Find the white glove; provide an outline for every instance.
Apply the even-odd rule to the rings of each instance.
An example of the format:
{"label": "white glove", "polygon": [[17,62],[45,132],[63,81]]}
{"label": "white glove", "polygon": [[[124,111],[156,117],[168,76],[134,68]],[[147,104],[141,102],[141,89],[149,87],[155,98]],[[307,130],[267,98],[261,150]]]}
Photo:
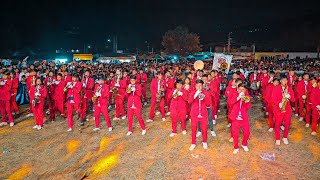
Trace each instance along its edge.
{"label": "white glove", "polygon": [[98,97],[102,96],[101,95],[101,93],[97,92],[94,94]]}
{"label": "white glove", "polygon": [[137,88],[133,87],[131,89],[134,93],[136,89]]}
{"label": "white glove", "polygon": [[194,95],[194,99],[196,99],[200,93],[200,89],[199,91],[198,89]]}
{"label": "white glove", "polygon": [[302,98],[305,99],[306,99],[306,95],[302,95]]}
{"label": "white glove", "polygon": [[287,93],[285,96],[285,98],[290,99],[291,98],[290,94]]}
{"label": "white glove", "polygon": [[182,96],[183,94],[180,90],[178,93],[178,96]]}
{"label": "white glove", "polygon": [[240,94],[239,92],[238,98],[240,99],[244,97],[245,95],[242,91]]}
{"label": "white glove", "polygon": [[83,82],[83,87],[86,88],[86,84],[84,83]]}
{"label": "white glove", "polygon": [[281,110],[282,106],[282,103],[279,103],[279,107]]}
{"label": "white glove", "polygon": [[35,96],[41,96],[41,94],[39,93],[35,93]]}
{"label": "white glove", "polygon": [[2,81],[1,80],[0,85],[4,85],[6,83]]}
{"label": "white glove", "polygon": [[120,84],[118,83],[115,84],[116,87],[120,87]]}
{"label": "white glove", "polygon": [[320,109],[320,105],[317,105],[316,107],[319,111]]}
{"label": "white glove", "polygon": [[71,82],[69,82],[68,81],[67,86],[70,86]]}
{"label": "white glove", "polygon": [[61,81],[55,81],[55,83],[57,86],[60,82]]}

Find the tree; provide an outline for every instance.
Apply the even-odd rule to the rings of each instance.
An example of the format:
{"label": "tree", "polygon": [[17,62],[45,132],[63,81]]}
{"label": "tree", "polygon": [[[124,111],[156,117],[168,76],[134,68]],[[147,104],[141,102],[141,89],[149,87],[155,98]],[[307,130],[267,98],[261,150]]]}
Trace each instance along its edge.
{"label": "tree", "polygon": [[193,53],[201,51],[200,38],[197,34],[189,32],[188,28],[179,26],[174,29],[175,30],[170,30],[166,32],[164,36],[162,38],[162,44],[165,49],[165,53],[184,55],[193,54]]}

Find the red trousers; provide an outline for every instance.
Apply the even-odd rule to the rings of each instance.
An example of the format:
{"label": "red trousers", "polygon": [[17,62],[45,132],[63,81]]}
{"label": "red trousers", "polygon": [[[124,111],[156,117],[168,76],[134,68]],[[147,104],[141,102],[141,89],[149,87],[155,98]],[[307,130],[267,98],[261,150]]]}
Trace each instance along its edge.
{"label": "red trousers", "polygon": [[306,107],[305,117],[306,121],[306,124],[310,124],[310,121],[311,117],[310,119],[311,113],[312,108],[311,110],[311,104],[307,103],[306,104],[305,108]]}
{"label": "red trousers", "polygon": [[318,109],[315,107],[313,107],[312,110],[312,132],[316,132],[317,124],[320,117]]}
{"label": "red trousers", "polygon": [[165,94],[165,101],[168,111],[169,112],[171,100],[169,97],[169,94],[172,93],[172,89],[167,89],[166,93]]}
{"label": "red trousers", "polygon": [[172,123],[172,133],[177,133],[177,123],[179,119],[181,123],[181,127],[182,131],[186,130],[186,112],[184,111],[179,111],[177,112],[170,112],[170,115]]}
{"label": "red trousers", "polygon": [[108,105],[98,106],[100,105],[94,105],[94,112],[93,116],[94,114],[95,123],[95,127],[98,128],[100,127],[100,113],[102,113],[106,121],[106,124],[109,129],[111,127],[111,123],[110,118],[108,112]]}
{"label": "red trousers", "polygon": [[284,128],[283,138],[287,138],[288,136],[289,131],[291,122],[291,114],[293,113],[289,112],[286,112],[282,113],[274,113],[275,127],[275,132],[276,140],[280,140],[280,127],[283,121],[284,125],[285,129]]}
{"label": "red trousers", "polygon": [[216,119],[214,117],[214,115],[217,115],[217,111],[218,109],[217,105],[216,101],[217,103],[217,99],[218,98],[214,97],[212,99],[212,104],[211,108],[212,112],[212,119]]}
{"label": "red trousers", "polygon": [[81,115],[81,121],[83,122],[87,114],[88,106],[88,105],[91,100],[87,98],[83,98],[82,100]]}
{"label": "red trousers", "polygon": [[274,128],[274,120],[273,117],[274,119],[273,109],[273,105],[270,103],[269,102],[267,109],[268,114],[269,128]]}
{"label": "red trousers", "polygon": [[142,101],[142,97],[144,101],[141,102],[147,102],[147,95],[146,97],[147,88],[146,84],[145,84],[140,86],[142,87],[141,92],[142,94],[141,99]]}
{"label": "red trousers", "polygon": [[30,99],[30,93],[28,93],[29,97],[29,109],[30,109],[29,113],[33,113],[33,108],[32,101]]}
{"label": "red trousers", "polygon": [[6,115],[8,115],[8,119],[10,123],[13,122],[14,122],[12,114],[12,112],[10,104],[10,100],[6,101],[2,100],[0,100],[0,106],[2,117],[2,122],[6,122],[7,121],[6,119]]}
{"label": "red trousers", "polygon": [[243,146],[247,146],[249,137],[250,135],[250,126],[249,121],[243,120],[233,120],[232,125],[232,132],[234,143],[234,149],[238,149],[239,148],[238,141],[239,133],[241,127],[243,132],[243,137],[242,144]]}
{"label": "red trousers", "polygon": [[196,116],[192,116],[191,119],[191,128],[192,134],[191,132],[192,138],[192,144],[196,144],[196,136],[198,125],[198,123],[200,123],[200,127],[202,134],[202,142],[206,143],[207,141],[207,137],[208,121],[208,117],[199,118]]}
{"label": "red trousers", "polygon": [[128,107],[128,131],[132,132],[133,130],[133,120],[134,114],[138,120],[139,123],[142,130],[145,130],[146,128],[144,122],[142,118],[142,114],[141,107],[139,108],[134,108]]}
{"label": "red trousers", "polygon": [[71,128],[72,128],[73,124],[73,111],[75,110],[77,114],[80,114],[80,104],[78,103],[67,103],[67,111],[68,115],[67,113],[68,127]]}
{"label": "red trousers", "polygon": [[55,108],[54,109],[59,111],[61,115],[64,115],[64,99],[54,99],[55,103],[54,101]]}
{"label": "red trousers", "polygon": [[[298,98],[298,100],[297,100],[299,104],[299,114],[300,118],[301,118],[305,117],[306,123],[306,124],[310,124],[310,119],[311,109],[311,105],[306,102],[307,103],[303,103],[303,99],[302,98]],[[305,108],[306,108],[306,112],[305,114],[303,113],[304,109]]]}
{"label": "red trousers", "polygon": [[16,89],[12,92],[14,93],[11,97],[11,107],[13,111],[17,113],[18,111],[19,113],[19,108],[16,102],[17,90]]}
{"label": "red trousers", "polygon": [[124,96],[120,95],[122,96],[117,96],[116,101],[115,99],[116,108],[115,117],[117,118],[121,117],[120,116],[121,113],[121,116],[125,116],[124,103]]}
{"label": "red trousers", "polygon": [[41,101],[40,103],[36,104],[37,105],[33,108],[34,118],[35,116],[36,125],[43,126],[44,120],[44,104],[46,103]]}
{"label": "red trousers", "polygon": [[52,96],[50,94],[48,97],[48,103],[50,115],[50,118],[53,119],[55,118],[55,102]]}
{"label": "red trousers", "polygon": [[[151,99],[150,113],[149,118],[150,119],[152,120],[154,118],[154,114],[156,103],[157,105],[156,98],[157,100],[156,96],[152,96]],[[164,100],[166,99],[162,98],[161,99],[159,103],[159,111],[161,112],[162,116],[162,118],[165,118],[164,102]]]}

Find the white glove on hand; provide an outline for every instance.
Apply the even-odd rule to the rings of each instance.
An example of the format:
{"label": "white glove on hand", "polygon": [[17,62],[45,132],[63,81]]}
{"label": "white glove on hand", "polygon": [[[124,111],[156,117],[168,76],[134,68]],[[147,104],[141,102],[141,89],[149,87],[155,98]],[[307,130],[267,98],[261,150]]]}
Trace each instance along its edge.
{"label": "white glove on hand", "polygon": [[194,99],[196,99],[200,93],[200,89],[199,91],[198,89],[194,95]]}
{"label": "white glove on hand", "polygon": [[290,99],[291,98],[290,94],[287,93],[285,96],[285,98]]}
{"label": "white glove on hand", "polygon": [[101,95],[101,93],[97,92],[94,94],[98,97],[102,96]]}
{"label": "white glove on hand", "polygon": [[320,109],[320,105],[318,105],[315,107],[319,110]]}
{"label": "white glove on hand", "polygon": [[35,96],[41,96],[41,94],[39,93],[35,93]]}
{"label": "white glove on hand", "polygon": [[281,110],[282,106],[282,103],[279,103],[279,107]]}
{"label": "white glove on hand", "polygon": [[238,98],[240,99],[244,97],[245,96],[243,92],[241,92],[240,94],[239,92]]}
{"label": "white glove on hand", "polygon": [[6,83],[4,82],[0,82],[0,85],[4,85]]}
{"label": "white glove on hand", "polygon": [[134,93],[136,89],[135,87],[134,87],[131,88]]}
{"label": "white glove on hand", "polygon": [[182,91],[178,92],[178,96],[182,96],[184,94],[181,92]]}
{"label": "white glove on hand", "polygon": [[302,95],[302,98],[305,99],[306,99],[306,95]]}
{"label": "white glove on hand", "polygon": [[115,84],[116,87],[120,87],[120,84],[118,83]]}
{"label": "white glove on hand", "polygon": [[83,88],[86,88],[86,84],[84,82],[83,84]]}
{"label": "white glove on hand", "polygon": [[55,81],[55,83],[57,86],[60,82],[61,81]]}

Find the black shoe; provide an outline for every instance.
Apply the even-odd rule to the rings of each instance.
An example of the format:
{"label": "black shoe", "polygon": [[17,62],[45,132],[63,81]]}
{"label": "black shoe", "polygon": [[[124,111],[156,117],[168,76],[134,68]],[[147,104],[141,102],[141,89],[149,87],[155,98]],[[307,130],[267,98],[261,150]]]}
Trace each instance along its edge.
{"label": "black shoe", "polygon": [[84,126],[84,122],[82,122],[81,121],[80,126]]}

